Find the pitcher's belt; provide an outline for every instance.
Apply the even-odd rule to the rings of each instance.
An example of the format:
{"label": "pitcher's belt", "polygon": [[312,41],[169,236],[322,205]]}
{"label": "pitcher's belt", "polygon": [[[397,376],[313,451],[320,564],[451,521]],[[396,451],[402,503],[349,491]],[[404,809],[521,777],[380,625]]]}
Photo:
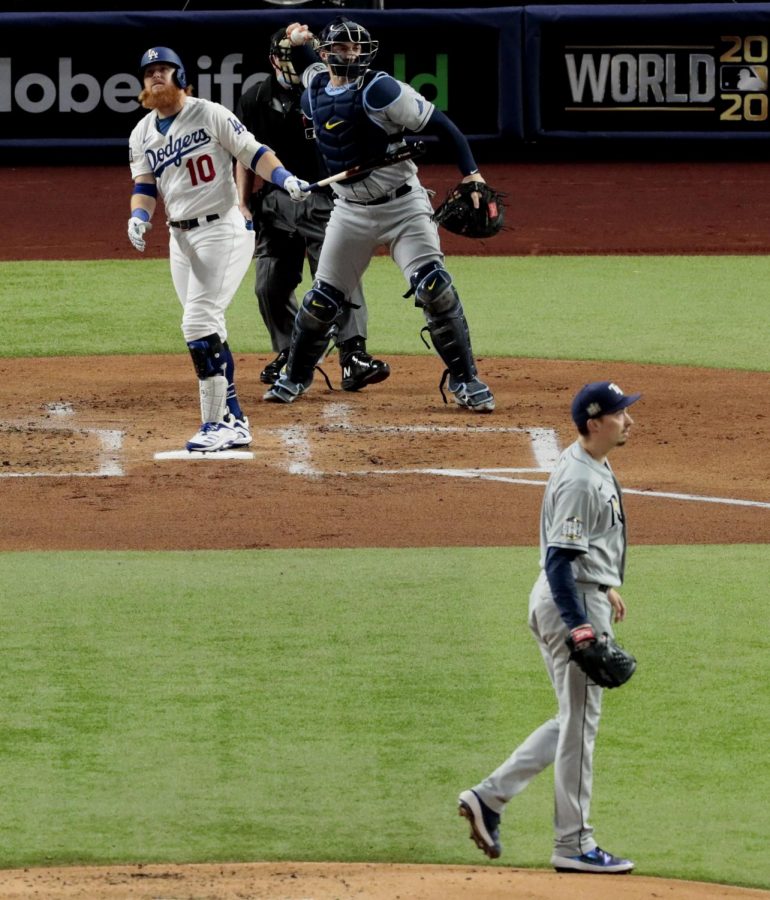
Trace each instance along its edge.
{"label": "pitcher's belt", "polygon": [[607,593],[611,586],[604,584],[599,584],[594,582],[576,581],[576,585],[586,585],[591,587],[595,587],[598,591],[603,593]]}

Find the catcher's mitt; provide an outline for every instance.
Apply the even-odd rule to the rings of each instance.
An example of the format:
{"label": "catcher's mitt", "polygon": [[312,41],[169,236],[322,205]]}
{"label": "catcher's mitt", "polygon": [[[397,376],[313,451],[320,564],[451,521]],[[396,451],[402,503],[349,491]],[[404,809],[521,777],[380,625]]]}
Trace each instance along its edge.
{"label": "catcher's mitt", "polygon": [[[503,199],[506,195],[492,188],[484,182],[467,182],[459,184],[448,192],[444,200],[436,210],[433,217],[436,222],[451,232],[472,238],[484,238],[494,236],[502,230],[504,223],[504,213],[505,209]],[[474,207],[472,193],[479,194],[479,208]]]}
{"label": "catcher's mitt", "polygon": [[630,679],[636,668],[637,663],[635,657],[628,653],[615,642],[605,631],[602,635],[589,643],[585,643],[576,650],[572,637],[567,638],[566,643],[570,650],[570,659],[595,683],[604,688],[614,688],[622,685]]}

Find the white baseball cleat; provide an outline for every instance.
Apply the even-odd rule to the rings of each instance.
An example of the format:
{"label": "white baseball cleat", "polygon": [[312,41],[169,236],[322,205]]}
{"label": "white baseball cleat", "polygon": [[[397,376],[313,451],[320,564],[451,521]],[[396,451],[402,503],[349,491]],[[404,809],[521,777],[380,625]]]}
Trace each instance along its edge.
{"label": "white baseball cleat", "polygon": [[193,452],[213,452],[227,449],[234,446],[239,439],[238,431],[225,422],[210,422],[202,424],[200,429],[186,444],[186,450]]}
{"label": "white baseball cleat", "polygon": [[236,433],[237,439],[229,446],[236,447],[248,446],[252,441],[252,436],[250,430],[249,419],[245,415],[242,419],[238,419],[229,413],[224,416],[224,422]]}

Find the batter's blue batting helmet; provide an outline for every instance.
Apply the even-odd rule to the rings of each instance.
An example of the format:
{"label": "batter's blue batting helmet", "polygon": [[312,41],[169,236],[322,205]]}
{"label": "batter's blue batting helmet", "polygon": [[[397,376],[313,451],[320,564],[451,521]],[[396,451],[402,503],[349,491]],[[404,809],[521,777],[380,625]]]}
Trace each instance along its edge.
{"label": "batter's blue batting helmet", "polygon": [[174,77],[178,86],[183,89],[187,87],[187,80],[184,66],[181,59],[172,49],[165,47],[154,47],[147,50],[143,56],[140,65],[140,73],[143,79],[145,67],[154,64],[163,63],[171,65],[175,67],[175,73]]}

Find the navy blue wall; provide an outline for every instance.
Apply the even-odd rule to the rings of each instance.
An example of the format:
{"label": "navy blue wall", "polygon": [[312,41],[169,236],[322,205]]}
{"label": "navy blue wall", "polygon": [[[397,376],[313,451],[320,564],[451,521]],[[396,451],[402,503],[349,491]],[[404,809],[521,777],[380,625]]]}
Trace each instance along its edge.
{"label": "navy blue wall", "polygon": [[[370,28],[381,43],[376,65],[409,82],[449,114],[478,147],[516,148],[531,145],[573,145],[581,140],[675,139],[688,142],[768,139],[768,43],[770,4],[710,4],[540,5],[476,9],[408,10],[344,10]],[[144,50],[153,45],[171,45],[183,58],[196,94],[233,107],[243,87],[266,74],[268,35],[296,17],[318,31],[335,13],[321,8],[275,9],[215,12],[0,13],[0,154],[5,162],[26,152],[54,160],[74,149],[84,162],[122,161],[129,132],[143,113],[135,99],[140,88],[137,65]]]}

